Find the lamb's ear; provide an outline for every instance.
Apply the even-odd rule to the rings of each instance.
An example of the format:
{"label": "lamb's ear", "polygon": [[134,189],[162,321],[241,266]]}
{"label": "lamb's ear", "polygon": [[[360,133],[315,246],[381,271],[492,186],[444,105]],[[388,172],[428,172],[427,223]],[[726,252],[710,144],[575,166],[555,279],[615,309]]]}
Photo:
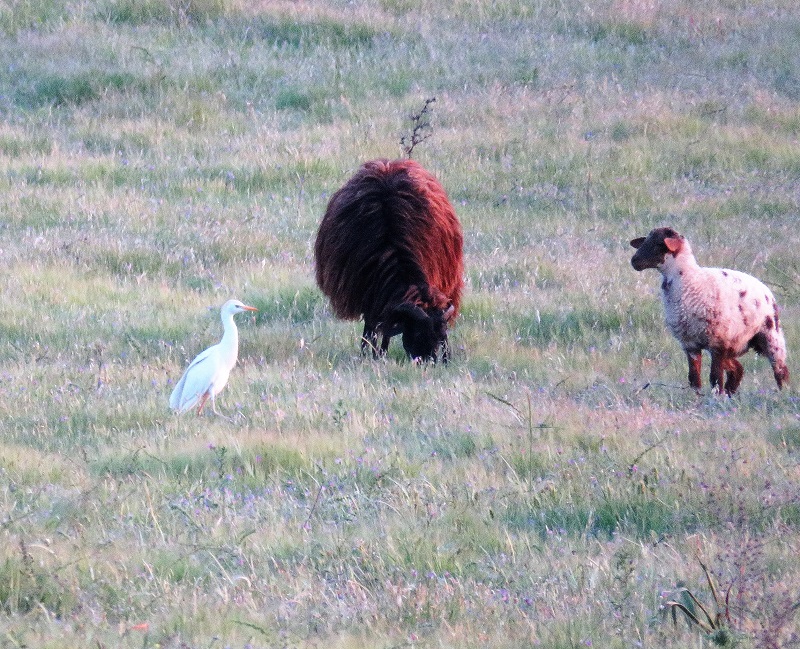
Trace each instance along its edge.
{"label": "lamb's ear", "polygon": [[645,239],[645,237],[639,237],[630,241],[630,245],[636,249],[637,249],[644,243]]}
{"label": "lamb's ear", "polygon": [[664,243],[668,250],[672,253],[677,253],[680,249],[682,245],[682,239],[677,237],[668,237],[664,239]]}

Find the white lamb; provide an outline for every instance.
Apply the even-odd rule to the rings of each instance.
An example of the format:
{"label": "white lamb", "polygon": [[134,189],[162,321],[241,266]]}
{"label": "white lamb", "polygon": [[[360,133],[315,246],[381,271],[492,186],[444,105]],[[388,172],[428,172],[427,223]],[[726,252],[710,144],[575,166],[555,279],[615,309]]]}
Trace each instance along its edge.
{"label": "white lamb", "polygon": [[718,390],[732,396],[740,384],[744,371],[737,358],[752,349],[769,359],[779,389],[790,379],[786,363],[786,344],[779,320],[779,308],[769,288],[752,276],[737,271],[699,266],[686,239],[672,228],[656,228],[646,237],[639,237],[629,243],[638,250],[631,259],[632,268],[639,271],[649,268],[656,268],[663,276],[662,293],[667,325],[686,353],[689,364],[689,384],[698,392],[701,387],[702,349],[709,350],[711,355],[710,384]]}

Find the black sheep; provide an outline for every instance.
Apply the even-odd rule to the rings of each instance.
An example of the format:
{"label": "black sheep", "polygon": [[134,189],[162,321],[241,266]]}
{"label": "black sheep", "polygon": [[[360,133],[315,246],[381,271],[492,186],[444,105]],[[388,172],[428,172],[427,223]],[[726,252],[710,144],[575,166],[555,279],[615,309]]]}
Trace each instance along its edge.
{"label": "black sheep", "polygon": [[[442,186],[430,173],[413,160],[374,160],[364,164],[330,199],[315,241],[316,280],[323,293],[329,297],[334,312],[339,318],[355,320],[363,316],[364,328],[361,345],[364,352],[371,348],[375,356],[386,352],[391,337],[401,332],[405,351],[414,360],[436,360],[439,347],[444,361],[448,360],[447,328],[458,315],[463,284],[463,239],[461,226]],[[379,334],[383,338],[378,349]]]}

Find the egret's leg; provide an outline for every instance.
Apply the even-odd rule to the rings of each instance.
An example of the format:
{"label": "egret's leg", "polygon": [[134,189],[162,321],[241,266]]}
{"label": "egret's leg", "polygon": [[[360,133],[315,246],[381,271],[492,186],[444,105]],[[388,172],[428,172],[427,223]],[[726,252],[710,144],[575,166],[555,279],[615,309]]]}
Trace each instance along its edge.
{"label": "egret's leg", "polygon": [[[200,397],[197,413],[199,417],[202,413],[203,409],[208,399],[209,395],[207,392]],[[212,401],[212,408],[213,406],[213,399]]]}
{"label": "egret's leg", "polygon": [[232,422],[233,418],[227,416],[217,411],[215,405],[216,401],[215,399],[215,395],[212,394],[210,398],[211,398],[211,404],[213,413],[217,416],[227,421]]}

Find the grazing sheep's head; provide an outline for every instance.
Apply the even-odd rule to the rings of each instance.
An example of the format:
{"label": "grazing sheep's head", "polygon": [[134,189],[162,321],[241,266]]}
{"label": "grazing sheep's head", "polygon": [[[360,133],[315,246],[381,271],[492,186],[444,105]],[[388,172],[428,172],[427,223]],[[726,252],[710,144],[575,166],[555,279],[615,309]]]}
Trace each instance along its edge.
{"label": "grazing sheep's head", "polygon": [[686,243],[684,237],[671,228],[664,227],[652,230],[647,237],[641,237],[631,240],[630,245],[638,250],[630,260],[634,270],[641,271],[648,268],[658,268],[663,265],[668,254],[676,255]]}
{"label": "grazing sheep's head", "polygon": [[454,306],[450,305],[446,310],[434,308],[427,312],[415,304],[404,302],[396,307],[391,314],[389,331],[391,336],[402,332],[402,343],[407,354],[414,361],[436,361],[439,347],[444,346],[443,361],[447,361],[447,324],[454,311]]}

